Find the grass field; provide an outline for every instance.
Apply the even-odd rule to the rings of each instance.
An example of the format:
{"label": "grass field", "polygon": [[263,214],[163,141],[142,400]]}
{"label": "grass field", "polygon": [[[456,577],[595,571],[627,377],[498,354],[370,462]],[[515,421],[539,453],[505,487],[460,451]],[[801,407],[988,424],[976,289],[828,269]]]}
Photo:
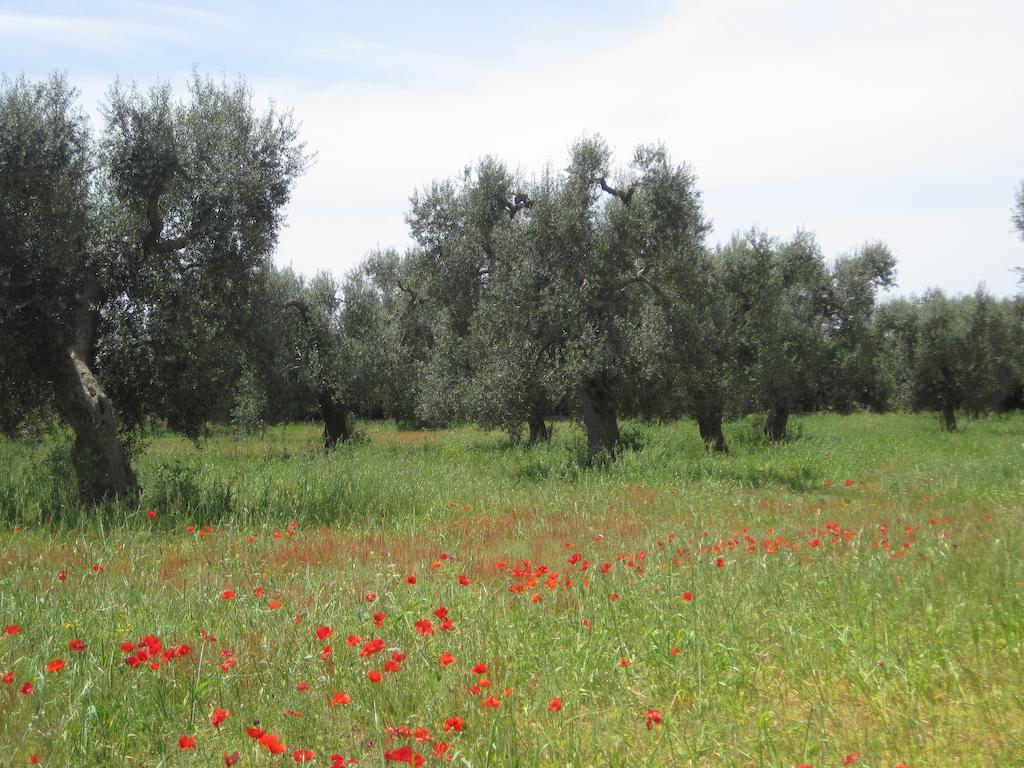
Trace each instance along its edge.
{"label": "grass field", "polygon": [[388,424],[363,424],[368,441],[322,456],[315,425],[289,426],[246,439],[218,432],[200,448],[170,435],[151,438],[136,461],[145,490],[141,507],[82,512],[74,502],[66,435],[51,435],[33,444],[0,442],[0,731],[0,764],[68,766],[198,766],[274,764],[516,766],[1014,766],[1024,766],[1024,417],[964,421],[962,433],[945,435],[931,416],[818,415],[797,420],[798,438],[777,448],[761,445],[753,420],[728,425],[731,456],[706,456],[692,424],[628,425],[641,450],[627,452],[612,466],[587,468],[577,427],[560,422],[552,445],[529,450],[477,431],[399,432]]}

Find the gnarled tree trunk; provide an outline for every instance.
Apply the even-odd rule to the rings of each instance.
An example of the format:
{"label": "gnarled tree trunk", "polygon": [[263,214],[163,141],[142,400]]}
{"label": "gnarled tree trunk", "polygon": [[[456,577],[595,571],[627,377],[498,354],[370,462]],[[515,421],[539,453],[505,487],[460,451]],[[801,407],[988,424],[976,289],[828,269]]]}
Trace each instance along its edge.
{"label": "gnarled tree trunk", "polygon": [[545,421],[545,411],[543,402],[538,402],[531,406],[527,415],[527,421],[529,429],[529,444],[536,444],[536,443],[549,440],[551,436],[551,432],[550,428]]}
{"label": "gnarled tree trunk", "polygon": [[578,395],[581,403],[584,424],[587,434],[589,454],[592,456],[605,452],[612,452],[618,447],[619,435],[616,410],[611,395],[611,390],[606,376],[600,375],[585,378],[578,387]]}
{"label": "gnarled tree trunk", "polygon": [[787,407],[775,405],[768,412],[764,430],[764,434],[769,442],[778,442],[784,440],[787,436],[787,426],[789,415],[789,411]]}
{"label": "gnarled tree trunk", "polygon": [[135,498],[139,492],[137,480],[131,467],[127,451],[119,436],[112,404],[90,368],[98,319],[96,306],[103,290],[95,277],[86,282],[78,298],[79,304],[76,314],[76,338],[74,343],[57,357],[54,368],[53,387],[59,411],[75,432],[73,458],[80,493],[84,500],[91,503],[110,498]]}
{"label": "gnarled tree trunk", "polygon": [[[318,375],[317,397],[324,424],[324,451],[332,451],[339,442],[346,442],[352,435],[352,430],[344,404],[339,401],[328,381],[322,375]],[[310,311],[307,303],[299,298],[287,302],[285,307],[297,309],[307,334],[307,341],[311,350],[318,350],[317,337],[310,319]]]}
{"label": "gnarled tree trunk", "polygon": [[708,452],[723,453],[728,453],[728,449],[722,428],[723,415],[720,409],[710,408],[697,414],[697,421],[701,437]]}
{"label": "gnarled tree trunk", "polygon": [[952,432],[957,431],[957,423],[955,409],[954,405],[946,401],[942,410],[944,421],[946,431]]}
{"label": "gnarled tree trunk", "polygon": [[325,451],[331,451],[338,442],[345,442],[352,436],[351,428],[345,408],[335,397],[330,388],[322,384],[319,390],[318,397],[321,413],[324,423],[324,445]]}

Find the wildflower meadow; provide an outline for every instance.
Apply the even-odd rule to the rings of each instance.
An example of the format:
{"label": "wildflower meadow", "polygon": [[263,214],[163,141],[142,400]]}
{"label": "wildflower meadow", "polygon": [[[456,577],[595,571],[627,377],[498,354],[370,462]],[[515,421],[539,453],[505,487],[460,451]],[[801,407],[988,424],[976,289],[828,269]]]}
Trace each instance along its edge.
{"label": "wildflower meadow", "polygon": [[941,432],[931,416],[814,415],[800,419],[788,444],[765,446],[751,421],[727,425],[732,455],[707,454],[690,425],[629,425],[638,445],[609,466],[588,465],[577,427],[558,422],[551,444],[527,449],[475,428],[401,433],[393,424],[363,424],[364,439],[324,456],[315,425],[277,428],[243,439],[221,431],[199,446],[172,435],[154,435],[138,450],[143,496],[138,506],[76,507],[68,501],[67,436],[59,432],[33,443],[0,441],[0,554],[0,764],[65,766],[443,766],[738,766],[908,768],[1024,765],[1024,540],[1022,534],[1024,423],[1020,417],[978,419],[956,434]]}

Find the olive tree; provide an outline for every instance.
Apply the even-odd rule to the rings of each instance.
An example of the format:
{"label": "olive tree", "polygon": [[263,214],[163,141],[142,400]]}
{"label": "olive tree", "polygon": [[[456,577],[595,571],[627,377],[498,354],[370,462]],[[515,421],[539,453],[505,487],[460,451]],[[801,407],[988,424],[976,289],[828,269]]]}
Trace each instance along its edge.
{"label": "olive tree", "polygon": [[374,251],[343,279],[341,290],[343,301],[341,316],[342,329],[349,343],[350,363],[353,367],[353,407],[365,416],[390,418],[409,423],[416,422],[416,400],[422,366],[427,359],[432,339],[430,306],[412,286],[416,279],[410,274],[414,264],[412,259],[393,250]]}
{"label": "olive tree", "polygon": [[653,345],[636,343],[643,334],[653,328],[670,329],[670,322],[650,323],[652,312],[656,318],[670,311],[673,297],[692,276],[709,225],[703,215],[693,173],[687,166],[674,164],[663,146],[638,146],[628,168],[612,177],[610,150],[600,138],[577,141],[572,150],[569,167],[559,179],[554,194],[550,233],[539,256],[549,264],[550,290],[556,304],[556,320],[561,335],[556,346],[557,378],[574,397],[585,427],[591,454],[614,450],[619,441],[618,411],[635,388],[645,367],[644,351]]}
{"label": "olive tree", "polygon": [[963,409],[973,416],[1004,407],[1021,384],[1021,364],[1019,352],[1020,323],[1012,302],[999,301],[980,288],[973,296],[952,298],[935,289],[918,299],[893,301],[879,310],[876,322],[882,342],[882,367],[897,384],[894,404],[941,412],[944,428],[952,432],[958,429],[957,410]]}
{"label": "olive tree", "polygon": [[441,421],[469,418],[485,426],[503,426],[515,435],[524,420],[529,424],[531,440],[543,439],[548,433],[543,414],[555,403],[572,402],[582,417],[591,453],[613,451],[619,442],[618,410],[633,398],[643,363],[641,356],[650,345],[638,344],[638,334],[652,328],[647,315],[667,312],[676,288],[690,279],[707,225],[703,217],[692,171],[672,163],[662,146],[640,146],[628,168],[613,177],[610,152],[602,139],[596,137],[575,143],[565,172],[549,171],[529,186],[490,157],[459,179],[438,183],[414,197],[409,221],[419,248],[414,252],[416,288],[434,307],[431,354],[422,371],[420,412]]}
{"label": "olive tree", "polygon": [[823,402],[841,411],[848,411],[859,404],[879,410],[884,407],[887,396],[879,364],[878,339],[872,334],[872,322],[880,290],[895,286],[895,259],[883,243],[871,242],[864,245],[855,252],[839,257],[831,267],[826,313],[826,331],[828,366],[821,396]]}
{"label": "olive tree", "polygon": [[547,440],[552,433],[546,418],[555,404],[555,351],[562,338],[559,321],[560,312],[552,284],[549,259],[541,257],[551,225],[552,204],[550,175],[539,183],[531,185],[528,193],[519,193],[519,201],[530,205],[521,209],[510,208],[509,222],[495,233],[493,248],[494,258],[486,280],[486,289],[474,314],[465,346],[467,357],[474,364],[464,386],[463,405],[466,415],[484,428],[503,428],[514,441],[519,439],[523,423],[527,423],[529,444]]}
{"label": "olive tree", "polygon": [[935,290],[925,294],[918,304],[916,344],[913,353],[913,405],[918,408],[941,410],[946,431],[957,430],[956,410],[964,403],[969,343],[969,319],[961,303],[944,295],[941,291]]}
{"label": "olive tree", "polygon": [[194,343],[196,329],[210,336],[199,343],[207,350],[221,334],[232,307],[247,303],[252,277],[268,262],[294,181],[306,162],[291,116],[271,108],[258,114],[244,83],[222,84],[194,75],[185,99],[176,101],[168,84],[145,91],[118,83],[111,88],[103,109],[105,126],[96,142],[75,103],[76,93],[60,75],[43,82],[5,81],[0,92],[0,160],[4,169],[0,190],[3,247],[0,332],[16,353],[4,356],[4,391],[17,390],[14,397],[49,395],[76,435],[74,456],[81,494],[87,499],[135,495],[138,486],[119,432],[120,417],[96,369],[96,350],[125,317],[131,318],[135,358],[142,360],[171,356],[173,364],[156,366],[157,384],[197,398],[187,382],[208,380],[204,355],[191,367],[179,363],[192,359],[180,347]]}
{"label": "olive tree", "polygon": [[730,313],[738,324],[736,360],[740,370],[732,396],[738,413],[758,409],[768,412],[763,433],[772,443],[786,438],[789,415],[796,410],[813,409],[818,403],[826,357],[825,319],[829,292],[829,275],[816,239],[810,232],[799,231],[788,241],[782,241],[752,229],[749,233],[735,236],[718,251]]}
{"label": "olive tree", "polygon": [[734,297],[729,293],[725,279],[725,263],[722,250],[704,252],[687,292],[676,301],[669,316],[673,323],[672,336],[673,343],[666,351],[664,358],[671,366],[670,378],[677,385],[660,399],[663,403],[679,403],[679,411],[696,421],[701,439],[709,452],[726,453],[728,449],[723,429],[723,420],[737,405],[736,393],[744,389],[744,358],[740,354],[747,349],[742,343],[743,314],[736,311]]}
{"label": "olive tree", "polygon": [[298,292],[286,302],[285,309],[291,311],[298,320],[298,324],[289,324],[285,337],[290,348],[294,350],[296,365],[293,370],[301,388],[314,394],[324,426],[323,439],[325,450],[330,451],[339,443],[349,440],[353,434],[351,415],[353,400],[353,383],[356,373],[351,345],[342,328],[341,315],[342,300],[338,286],[330,273],[320,272],[310,282],[301,281]]}
{"label": "olive tree", "polygon": [[[419,383],[418,414],[429,423],[449,423],[469,418],[486,426],[495,426],[491,410],[475,407],[469,384],[482,362],[470,354],[470,337],[484,312],[483,304],[493,305],[493,293],[509,267],[510,252],[506,242],[517,215],[533,205],[522,184],[501,162],[488,156],[473,167],[467,167],[459,177],[437,182],[413,194],[407,220],[418,247],[407,255],[409,273],[403,288],[413,302],[425,302],[430,311],[431,353],[423,365]],[[507,313],[512,307],[498,309]]]}

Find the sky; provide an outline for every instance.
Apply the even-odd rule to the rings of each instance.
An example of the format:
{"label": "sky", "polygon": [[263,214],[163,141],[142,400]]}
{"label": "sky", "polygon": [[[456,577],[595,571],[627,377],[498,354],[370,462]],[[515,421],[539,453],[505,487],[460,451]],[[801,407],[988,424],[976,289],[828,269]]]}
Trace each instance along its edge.
{"label": "sky", "polygon": [[308,275],[324,269],[341,276],[374,248],[410,245],[405,216],[412,191],[455,174],[488,154],[529,175],[565,166],[574,139],[601,134],[624,166],[638,143],[660,142],[696,172],[713,244],[755,226],[784,238],[800,228],[814,232],[829,259],[851,252],[867,240],[885,241],[898,260],[896,295],[911,295],[936,286],[954,294],[973,292],[980,283],[999,297],[1017,293],[1016,267],[1024,265],[1024,244],[1010,222],[1014,193],[1024,176],[1024,62],[1019,52],[1024,6],[1020,0],[593,0],[582,2],[312,2],[0,2],[0,72],[37,78],[61,69],[80,90],[83,107],[98,119],[98,107],[115,76],[147,85],[167,79],[182,89],[192,69],[218,77],[245,77],[258,101],[292,109],[314,162],[295,189],[274,261]]}

